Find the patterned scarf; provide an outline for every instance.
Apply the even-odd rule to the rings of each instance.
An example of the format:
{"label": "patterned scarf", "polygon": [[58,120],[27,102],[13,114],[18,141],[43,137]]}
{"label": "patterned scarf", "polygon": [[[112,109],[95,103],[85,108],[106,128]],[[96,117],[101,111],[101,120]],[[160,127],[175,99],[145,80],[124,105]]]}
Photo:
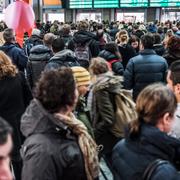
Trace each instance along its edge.
{"label": "patterned scarf", "polygon": [[69,116],[68,116],[60,114],[61,113],[56,113],[55,116],[57,118],[62,122],[68,126],[73,132],[75,134],[78,136],[78,142],[81,150],[83,154],[85,165],[85,169],[87,177],[88,180],[92,180],[98,177],[99,173],[99,165],[97,147],[96,143],[94,141],[89,134],[88,135],[87,129],[83,123],[75,118],[75,117],[72,112]]}

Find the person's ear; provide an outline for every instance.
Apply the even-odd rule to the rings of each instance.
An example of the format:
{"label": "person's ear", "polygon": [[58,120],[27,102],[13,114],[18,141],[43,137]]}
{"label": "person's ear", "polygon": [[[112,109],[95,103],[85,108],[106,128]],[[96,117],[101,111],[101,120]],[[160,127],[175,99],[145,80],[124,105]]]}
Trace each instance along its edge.
{"label": "person's ear", "polygon": [[168,133],[171,129],[172,124],[173,120],[172,122],[172,117],[169,113],[165,113],[161,120],[162,125],[163,129],[164,132]]}

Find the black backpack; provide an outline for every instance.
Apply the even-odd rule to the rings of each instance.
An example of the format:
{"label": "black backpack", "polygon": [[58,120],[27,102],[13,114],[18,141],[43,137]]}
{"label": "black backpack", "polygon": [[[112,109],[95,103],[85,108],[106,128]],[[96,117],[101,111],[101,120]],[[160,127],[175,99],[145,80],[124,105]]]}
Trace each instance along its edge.
{"label": "black backpack", "polygon": [[38,46],[34,46],[30,51],[29,59],[27,68],[28,70],[28,76],[29,82],[31,87],[33,87],[39,78],[46,65],[52,56],[53,55],[51,50],[47,47],[43,45],[36,45]]}

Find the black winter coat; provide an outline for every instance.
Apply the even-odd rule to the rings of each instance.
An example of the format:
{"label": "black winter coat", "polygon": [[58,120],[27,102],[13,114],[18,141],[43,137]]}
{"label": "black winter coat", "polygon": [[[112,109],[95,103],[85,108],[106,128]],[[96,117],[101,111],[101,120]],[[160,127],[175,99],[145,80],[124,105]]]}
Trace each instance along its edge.
{"label": "black winter coat", "polygon": [[167,60],[168,66],[170,66],[172,62],[173,63],[175,61],[180,60],[180,47],[179,50],[173,52],[169,50],[166,51],[163,57]]}
{"label": "black winter coat", "polygon": [[7,55],[10,57],[14,65],[16,65],[20,72],[21,70],[23,73],[27,65],[28,59],[28,58],[25,54],[23,50],[17,47],[15,44],[11,43],[5,43],[4,45],[0,47],[0,51],[1,50]]}
{"label": "black winter coat", "polygon": [[85,171],[83,156],[79,147],[77,138],[68,127],[59,120],[55,119],[53,115],[48,113],[42,106],[38,100],[34,99],[26,110],[22,118],[21,123],[21,129],[23,134],[26,138],[25,142],[22,148],[23,167],[22,174],[22,180],[83,180],[87,180]]}
{"label": "black winter coat", "polygon": [[135,55],[136,57],[136,53],[132,46],[128,44],[125,44],[121,46],[120,45],[118,46],[120,54],[121,54],[122,58],[122,63],[125,70],[126,66],[130,59],[134,57]]}
{"label": "black winter coat", "polygon": [[124,71],[123,65],[122,64],[116,55],[111,53],[112,52],[106,51],[108,50],[104,50],[100,52],[98,56],[103,58],[108,62],[110,63],[112,70],[115,74],[116,75],[123,75]]}
{"label": "black winter coat", "polygon": [[148,85],[157,82],[165,82],[166,78],[166,74],[168,67],[166,60],[162,57],[158,56],[153,50],[149,49],[145,49],[144,51],[141,51],[139,55],[131,59],[128,64],[124,73],[124,85],[125,89],[133,89],[133,98],[136,99],[141,90],[147,86]]}
{"label": "black winter coat", "polygon": [[[157,128],[151,125],[143,124],[140,131],[139,136],[135,137],[128,137],[124,140],[120,141],[114,148],[112,157],[113,167],[116,173],[115,180],[140,180],[144,172],[148,165],[157,159],[167,160],[168,161],[175,165],[179,163],[180,157],[180,141],[167,135],[166,133],[162,132]],[[162,170],[158,172],[161,173],[162,180],[175,180],[172,178],[176,177],[178,179],[179,176],[172,166],[167,166]],[[155,177],[160,177],[157,173]]]}
{"label": "black winter coat", "polygon": [[163,45],[161,44],[154,44],[153,47],[154,52],[155,51],[157,55],[162,56],[163,56],[164,52],[165,54],[165,49]]}
{"label": "black winter coat", "polygon": [[82,44],[82,45],[87,43],[90,42],[89,47],[91,52],[91,56],[93,57],[97,57],[99,53],[100,49],[99,48],[99,43],[97,38],[96,35],[93,34],[93,33],[86,31],[79,31],[75,33],[73,39],[69,42],[68,47],[68,49],[72,49],[70,50],[74,51],[76,42],[78,44]]}
{"label": "black winter coat", "polygon": [[29,104],[31,99],[32,99],[32,95],[30,91],[26,81],[23,73],[19,73],[14,77],[5,77],[2,79],[0,79],[0,116],[4,118],[13,128],[13,138],[14,144],[13,157],[12,155],[13,160],[18,161],[20,157],[19,151],[21,146],[23,142],[22,136],[20,130],[20,119],[26,108]]}

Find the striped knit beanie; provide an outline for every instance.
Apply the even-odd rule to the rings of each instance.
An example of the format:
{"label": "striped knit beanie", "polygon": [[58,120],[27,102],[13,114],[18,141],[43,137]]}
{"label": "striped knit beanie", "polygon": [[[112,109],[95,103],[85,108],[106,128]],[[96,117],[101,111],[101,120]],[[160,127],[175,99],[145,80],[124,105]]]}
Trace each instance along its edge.
{"label": "striped knit beanie", "polygon": [[88,71],[84,68],[79,66],[74,66],[76,67],[71,67],[71,68],[73,72],[74,77],[76,81],[77,86],[88,85],[90,84],[90,75]]}

